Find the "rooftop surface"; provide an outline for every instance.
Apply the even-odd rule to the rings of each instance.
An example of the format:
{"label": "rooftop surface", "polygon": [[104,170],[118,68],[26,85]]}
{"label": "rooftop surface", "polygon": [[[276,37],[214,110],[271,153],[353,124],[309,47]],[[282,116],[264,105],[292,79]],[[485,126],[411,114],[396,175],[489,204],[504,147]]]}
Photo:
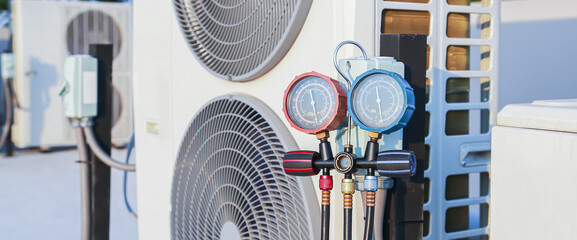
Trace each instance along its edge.
{"label": "rooftop surface", "polygon": [[[33,151],[15,152],[15,156],[11,157],[0,156],[0,239],[13,240],[11,239],[24,240],[32,239],[55,240],[80,239],[80,172],[79,165],[75,162],[78,158],[77,150],[65,150],[56,152],[44,153]],[[122,181],[123,175],[121,171],[112,169],[111,189],[110,240],[128,240],[137,239],[137,222],[128,212],[124,204],[122,189]],[[135,176],[133,172],[128,174],[128,196],[133,208],[136,208]],[[126,150],[113,150],[113,157],[121,162],[125,160]]]}

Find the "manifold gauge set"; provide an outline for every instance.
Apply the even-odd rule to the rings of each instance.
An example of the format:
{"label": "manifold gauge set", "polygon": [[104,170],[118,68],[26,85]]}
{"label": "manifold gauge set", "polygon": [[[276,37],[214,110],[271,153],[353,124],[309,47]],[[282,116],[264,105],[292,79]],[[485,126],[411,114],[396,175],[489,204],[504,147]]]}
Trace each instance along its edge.
{"label": "manifold gauge set", "polygon": [[[394,150],[380,151],[378,142],[384,134],[390,134],[399,130],[407,125],[415,109],[415,99],[413,90],[407,81],[397,72],[378,68],[370,69],[352,79],[351,74],[345,74],[337,64],[337,53],[344,44],[352,44],[361,49],[365,60],[370,61],[363,48],[357,42],[345,41],[338,45],[334,53],[333,60],[337,71],[347,82],[343,84],[332,78],[317,72],[310,72],[299,75],[289,84],[284,95],[283,110],[287,119],[292,127],[304,133],[316,136],[319,141],[319,151],[299,150],[287,152],[283,159],[283,168],[287,174],[297,176],[312,176],[321,173],[319,184],[322,195],[321,239],[329,239],[330,229],[330,192],[334,186],[330,170],[334,170],[344,175],[341,186],[344,202],[344,214],[343,239],[348,240],[352,239],[352,196],[359,187],[352,176],[362,169],[365,174],[361,189],[366,192],[366,201],[364,239],[373,239],[373,224],[375,213],[375,199],[375,193],[378,189],[378,176],[397,177],[411,177],[416,171],[416,159],[412,151]],[[353,147],[350,142],[352,122],[360,129],[367,131],[368,139],[363,157],[353,153]],[[344,151],[334,154],[328,140],[330,132],[340,127],[348,130],[347,142],[343,147]]]}

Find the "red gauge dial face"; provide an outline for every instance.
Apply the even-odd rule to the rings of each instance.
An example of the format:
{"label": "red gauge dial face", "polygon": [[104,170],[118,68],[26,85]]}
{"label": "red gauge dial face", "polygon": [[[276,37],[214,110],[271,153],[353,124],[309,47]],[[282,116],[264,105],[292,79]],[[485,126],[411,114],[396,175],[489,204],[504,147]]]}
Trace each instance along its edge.
{"label": "red gauge dial face", "polygon": [[342,88],[338,82],[320,74],[316,73],[312,73],[300,75],[289,87],[288,91],[285,95],[285,114],[293,127],[306,133],[314,133],[333,130],[342,120],[346,112],[346,97]]}

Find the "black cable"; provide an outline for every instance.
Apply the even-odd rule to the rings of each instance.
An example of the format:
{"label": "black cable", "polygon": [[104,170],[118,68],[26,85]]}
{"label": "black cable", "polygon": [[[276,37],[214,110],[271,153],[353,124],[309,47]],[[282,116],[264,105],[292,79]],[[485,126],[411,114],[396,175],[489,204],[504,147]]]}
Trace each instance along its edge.
{"label": "black cable", "polygon": [[352,240],[352,221],[353,195],[355,191],[355,182],[352,177],[352,173],[347,173],[344,175],[344,179],[342,179],[341,190],[343,194],[343,201],[344,217],[343,240]]}
{"label": "black cable", "polygon": [[330,219],[330,205],[322,205],[322,213],[321,232],[321,240],[327,240],[329,239]]}
{"label": "black cable", "polygon": [[374,221],[375,207],[373,206],[366,206],[366,217],[364,233],[364,240],[372,240],[373,231]]}
{"label": "black cable", "polygon": [[345,225],[344,230],[344,240],[351,240],[352,238],[352,208],[345,208],[344,211],[344,221]]}

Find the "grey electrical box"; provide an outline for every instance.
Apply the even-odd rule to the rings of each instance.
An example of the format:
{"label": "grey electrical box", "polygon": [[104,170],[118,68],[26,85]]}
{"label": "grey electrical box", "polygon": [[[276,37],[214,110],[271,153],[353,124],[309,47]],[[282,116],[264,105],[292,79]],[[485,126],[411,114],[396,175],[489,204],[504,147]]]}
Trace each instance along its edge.
{"label": "grey electrical box", "polygon": [[2,79],[6,80],[9,79],[13,79],[14,77],[14,54],[12,53],[2,53],[0,57],[1,73]]}
{"label": "grey electrical box", "polygon": [[73,118],[82,118],[95,117],[97,114],[97,85],[97,59],[88,55],[74,55],[69,57],[65,60],[64,69],[64,83],[60,90],[59,95],[62,97],[64,114],[68,117]]}

